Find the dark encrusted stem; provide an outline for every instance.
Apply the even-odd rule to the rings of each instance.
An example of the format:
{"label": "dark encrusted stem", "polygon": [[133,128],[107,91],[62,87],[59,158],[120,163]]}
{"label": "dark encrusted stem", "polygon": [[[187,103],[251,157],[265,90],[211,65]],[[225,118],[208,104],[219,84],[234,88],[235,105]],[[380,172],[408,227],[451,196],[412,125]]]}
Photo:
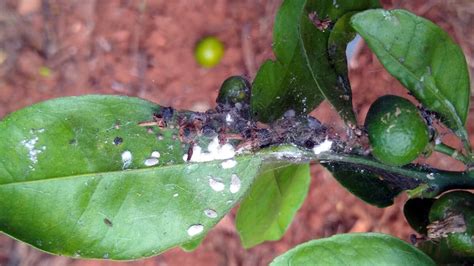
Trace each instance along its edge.
{"label": "dark encrusted stem", "polygon": [[[353,149],[335,135],[331,135],[327,127],[323,125],[315,118],[308,116],[297,116],[290,110],[280,119],[265,127],[259,127],[255,121],[248,120],[248,106],[244,105],[243,107],[218,106],[217,110],[211,110],[205,113],[190,113],[179,115],[169,108],[156,115],[154,123],[175,126],[179,128],[180,140],[187,143],[195,143],[204,133],[204,127],[212,127],[214,133],[220,132],[219,138],[225,141],[237,140],[236,147],[246,147],[267,157],[268,161],[285,161],[294,163],[302,162],[317,161],[329,166],[333,163],[343,164],[350,168],[366,170],[374,174],[374,178],[382,179],[400,190],[407,190],[412,197],[435,197],[445,191],[452,189],[474,189],[474,170],[471,169],[463,172],[445,171],[423,166],[412,164],[403,167],[387,165],[382,163],[367,155],[353,153]],[[311,149],[326,141],[330,141],[334,144],[331,149],[317,154]],[[438,149],[452,155],[452,151],[438,145]]]}

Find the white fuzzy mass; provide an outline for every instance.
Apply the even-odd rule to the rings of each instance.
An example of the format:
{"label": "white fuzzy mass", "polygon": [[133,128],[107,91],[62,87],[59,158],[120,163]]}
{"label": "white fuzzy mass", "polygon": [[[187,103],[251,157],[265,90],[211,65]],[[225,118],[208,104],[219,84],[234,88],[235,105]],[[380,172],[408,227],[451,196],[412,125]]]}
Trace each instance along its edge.
{"label": "white fuzzy mass", "polygon": [[[217,160],[226,160],[235,157],[235,150],[232,145],[227,143],[221,146],[217,137],[215,137],[209,144],[206,152],[204,152],[200,146],[196,145],[193,146],[193,153],[191,157],[191,162],[205,162]],[[183,155],[183,160],[187,162],[187,154]]]}
{"label": "white fuzzy mass", "polygon": [[313,148],[313,153],[316,155],[320,154],[324,152],[330,151],[333,143],[333,141],[326,139],[323,142],[317,145]]}

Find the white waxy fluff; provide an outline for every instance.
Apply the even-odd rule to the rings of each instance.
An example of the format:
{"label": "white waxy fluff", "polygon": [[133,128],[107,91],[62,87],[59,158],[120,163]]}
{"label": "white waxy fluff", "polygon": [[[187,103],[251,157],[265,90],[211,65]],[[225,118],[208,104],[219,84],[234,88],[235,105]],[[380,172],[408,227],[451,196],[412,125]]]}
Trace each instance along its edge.
{"label": "white waxy fluff", "polygon": [[323,142],[317,145],[313,148],[313,153],[316,155],[320,154],[324,152],[330,151],[333,143],[333,141],[326,139]]}
{"label": "white waxy fluff", "polygon": [[[200,146],[196,145],[193,146],[193,152],[191,157],[190,162],[205,162],[217,160],[226,160],[235,157],[235,150],[232,145],[227,143],[221,146],[217,137],[215,137],[209,144],[207,148],[207,152],[204,152]],[[187,161],[189,155],[185,154],[183,156],[183,161]]]}

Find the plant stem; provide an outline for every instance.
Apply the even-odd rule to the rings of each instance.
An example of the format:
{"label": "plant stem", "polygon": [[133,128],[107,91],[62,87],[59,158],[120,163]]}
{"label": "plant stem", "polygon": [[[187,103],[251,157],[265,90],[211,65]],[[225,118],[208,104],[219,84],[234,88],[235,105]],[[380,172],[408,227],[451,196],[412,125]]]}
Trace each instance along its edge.
{"label": "plant stem", "polygon": [[463,144],[467,154],[467,158],[469,161],[468,165],[469,163],[471,166],[474,162],[474,153],[473,153],[469,138],[469,136],[465,128],[464,127],[459,130],[461,131],[456,133],[461,140]]}
{"label": "plant stem", "polygon": [[268,153],[270,161],[272,160],[296,162],[302,162],[315,161],[331,163],[332,162],[343,163],[352,166],[369,169],[376,170],[377,175],[383,175],[383,173],[400,176],[404,178],[399,180],[397,185],[401,187],[407,187],[403,182],[409,179],[416,182],[417,186],[411,189],[410,197],[422,197],[431,198],[436,196],[445,191],[453,189],[474,189],[474,171],[447,171],[423,167],[419,165],[411,164],[403,167],[386,165],[369,157],[358,155],[330,152],[324,152],[319,154],[315,154],[311,151],[307,150],[302,150],[294,146],[283,145],[272,149]]}
{"label": "plant stem", "polygon": [[[411,164],[403,167],[393,166],[389,166],[369,158],[356,155],[347,155],[321,154],[329,160],[365,166],[372,168],[381,170],[386,173],[395,174],[408,178],[412,178],[420,182],[417,188],[413,189],[417,193],[411,195],[417,197],[434,197],[445,191],[452,189],[474,189],[474,172],[469,172],[465,171],[461,172],[453,171],[443,171],[435,169],[424,168],[420,166]],[[399,184],[402,186],[405,184]]]}
{"label": "plant stem", "polygon": [[470,163],[470,159],[465,156],[457,150],[454,148],[447,145],[443,143],[441,143],[434,146],[434,150],[441,153],[445,154],[455,159],[464,163],[464,164],[468,164]]}

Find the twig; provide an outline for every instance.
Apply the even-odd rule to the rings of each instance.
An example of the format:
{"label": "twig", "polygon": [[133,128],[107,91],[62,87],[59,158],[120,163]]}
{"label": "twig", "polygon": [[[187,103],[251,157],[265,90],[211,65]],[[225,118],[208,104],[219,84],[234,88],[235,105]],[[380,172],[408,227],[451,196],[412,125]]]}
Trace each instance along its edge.
{"label": "twig", "polygon": [[254,76],[256,72],[255,60],[255,56],[251,39],[251,28],[249,24],[245,24],[243,27],[241,34],[242,52],[243,52],[244,62],[249,77],[253,79]]}
{"label": "twig", "polygon": [[435,144],[434,150],[441,153],[445,154],[455,159],[464,163],[465,164],[469,164],[470,162],[470,160],[465,156],[461,153],[455,149],[443,143],[441,143],[436,145]]}

